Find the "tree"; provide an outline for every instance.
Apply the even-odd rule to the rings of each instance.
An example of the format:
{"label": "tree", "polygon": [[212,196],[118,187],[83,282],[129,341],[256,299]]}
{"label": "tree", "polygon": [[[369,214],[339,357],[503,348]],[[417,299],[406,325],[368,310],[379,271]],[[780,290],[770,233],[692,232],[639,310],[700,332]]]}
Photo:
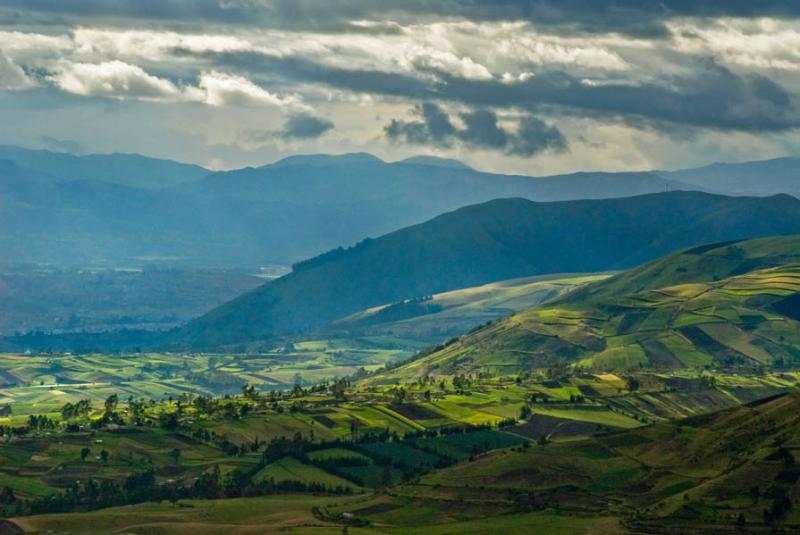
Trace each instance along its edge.
{"label": "tree", "polygon": [[178,448],[174,448],[171,452],[170,456],[173,460],[174,464],[178,464],[180,456],[181,456],[181,450]]}
{"label": "tree", "polygon": [[104,449],[103,449],[100,454],[101,461],[104,463],[105,463],[108,461],[109,457],[109,453]]}
{"label": "tree", "polygon": [[104,405],[106,413],[113,413],[116,408],[118,404],[118,394],[112,394],[105,399]]}
{"label": "tree", "polygon": [[0,492],[0,504],[5,505],[10,505],[16,502],[16,497],[14,492],[12,488],[5,486]]}
{"label": "tree", "polygon": [[330,390],[336,400],[341,401],[346,401],[346,393],[347,383],[346,379],[340,379],[342,380],[337,380],[330,386]]}
{"label": "tree", "polygon": [[385,468],[382,474],[382,486],[386,486],[390,485],[392,480],[392,476],[390,470],[387,468]]}
{"label": "tree", "polygon": [[242,393],[244,397],[250,399],[254,401],[258,401],[259,397],[259,393],[254,386],[246,383],[242,387]]}
{"label": "tree", "polygon": [[523,405],[520,410],[520,414],[519,419],[522,420],[526,420],[530,417],[531,413],[530,409],[527,405]]}
{"label": "tree", "polygon": [[91,449],[87,447],[83,447],[80,452],[80,456],[82,461],[85,461],[87,457],[91,454]]}
{"label": "tree", "polygon": [[790,466],[795,464],[795,459],[792,453],[785,447],[781,447],[778,451],[778,456],[781,458],[785,465],[789,465]]}
{"label": "tree", "polygon": [[407,393],[403,386],[398,388],[394,388],[392,392],[395,404],[401,404],[405,401]]}
{"label": "tree", "polygon": [[632,392],[634,392],[638,390],[640,386],[640,384],[637,378],[633,376],[629,376],[626,380],[627,385],[627,389]]}
{"label": "tree", "polygon": [[179,424],[178,416],[176,412],[161,412],[158,418],[160,426],[166,429],[171,430],[176,429]]}

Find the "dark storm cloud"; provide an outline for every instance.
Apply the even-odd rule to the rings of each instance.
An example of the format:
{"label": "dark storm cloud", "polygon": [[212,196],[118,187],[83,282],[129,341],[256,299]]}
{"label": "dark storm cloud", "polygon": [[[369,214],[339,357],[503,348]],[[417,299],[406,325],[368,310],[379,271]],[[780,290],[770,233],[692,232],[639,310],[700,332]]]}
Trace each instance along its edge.
{"label": "dark storm cloud", "polygon": [[306,140],[318,138],[334,128],[335,125],[330,121],[307,114],[297,114],[289,117],[284,124],[283,128],[279,130],[247,130],[239,132],[239,137],[240,141],[246,144],[259,146],[266,145],[273,142],[278,139],[289,140]]}
{"label": "dark storm cloud", "polygon": [[418,121],[404,121],[393,119],[385,128],[386,135],[391,139],[396,141],[401,140],[407,143],[420,145],[429,144],[445,147],[450,147],[456,134],[456,130],[447,114],[437,105],[427,102],[415,108],[415,113],[422,119]]}
{"label": "dark storm cloud", "polygon": [[547,124],[536,117],[524,116],[517,120],[516,130],[510,130],[500,125],[496,114],[492,110],[481,109],[460,113],[459,117],[464,124],[463,128],[458,128],[452,123],[448,114],[435,104],[425,103],[414,108],[419,120],[406,121],[394,119],[384,128],[388,138],[393,141],[419,145],[435,145],[448,148],[455,142],[461,142],[471,147],[498,151],[508,154],[527,157],[535,155],[546,150],[562,151],[567,148],[566,139],[556,127]]}
{"label": "dark storm cloud", "polygon": [[[478,21],[525,20],[542,27],[551,26],[563,31],[602,32],[615,32],[646,37],[659,37],[666,33],[665,22],[676,17],[767,17],[800,18],[800,2],[785,0],[659,0],[438,0],[433,2],[426,0],[338,0],[334,2],[327,0],[4,0],[1,19],[21,21],[27,15],[57,15],[65,19],[100,19],[118,23],[122,17],[166,23],[227,24],[333,31],[354,31],[351,21],[366,20],[407,22],[432,17],[438,18],[447,17]],[[365,31],[395,31],[396,27],[391,26],[360,28]]]}
{"label": "dark storm cloud", "polygon": [[738,74],[709,60],[684,66],[692,67],[691,74],[680,76],[665,76],[647,82],[617,81],[587,82],[563,71],[546,72],[523,81],[508,83],[498,80],[471,80],[441,73],[438,79],[425,79],[409,74],[347,69],[321,65],[305,58],[283,58],[249,53],[208,55],[213,61],[251,73],[268,72],[288,80],[317,83],[344,90],[368,94],[401,97],[417,101],[439,101],[460,103],[476,108],[517,108],[533,113],[550,112],[556,109],[559,113],[617,120],[636,126],[648,126],[668,130],[679,126],[755,132],[786,131],[800,126],[800,114],[797,97],[778,83],[760,74]]}
{"label": "dark storm cloud", "polygon": [[567,142],[561,131],[554,127],[535,117],[529,116],[521,118],[518,130],[517,135],[513,137],[509,153],[520,156],[531,156],[543,150],[563,151],[567,149]]}
{"label": "dark storm cloud", "polygon": [[698,127],[759,132],[788,130],[800,126],[800,118],[796,98],[779,84],[761,75],[740,75],[718,65],[706,64],[687,77],[669,77],[650,83],[622,82],[586,83],[566,73],[552,73],[534,77],[524,82],[512,84],[456,79],[450,79],[438,90],[456,100],[486,106],[514,106],[536,112],[547,106],[558,106],[563,111],[602,116],[618,116],[632,123],[644,121],[656,126],[662,122]]}
{"label": "dark storm cloud", "polygon": [[304,139],[308,139],[317,138],[333,128],[334,124],[327,120],[305,114],[293,115],[287,120],[283,130],[281,132],[282,137],[289,139],[293,138]]}

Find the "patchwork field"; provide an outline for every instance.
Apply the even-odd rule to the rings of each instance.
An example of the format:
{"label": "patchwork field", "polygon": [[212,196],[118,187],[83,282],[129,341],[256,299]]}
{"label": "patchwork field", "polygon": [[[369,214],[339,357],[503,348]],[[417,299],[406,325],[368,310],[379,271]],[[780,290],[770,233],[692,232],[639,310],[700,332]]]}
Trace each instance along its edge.
{"label": "patchwork field", "polygon": [[425,298],[378,306],[349,316],[334,323],[334,329],[346,329],[351,336],[374,336],[379,335],[398,339],[400,343],[409,339],[435,344],[454,336],[458,336],[475,327],[532,307],[588,284],[608,278],[609,274],[581,275],[558,274],[507,280],[481,286],[435,294]]}
{"label": "patchwork field", "polygon": [[459,374],[507,375],[566,362],[577,370],[595,372],[630,372],[642,369],[661,371],[692,369],[726,369],[755,370],[766,367],[790,368],[800,364],[800,243],[794,238],[772,238],[762,240],[706,246],[677,253],[641,267],[581,288],[540,306],[520,313],[456,340],[439,350],[379,376],[376,380],[404,382],[427,376],[450,377]]}
{"label": "patchwork field", "polygon": [[249,354],[185,354],[149,353],[73,355],[69,354],[33,355],[0,353],[0,406],[13,405],[13,415],[22,415],[56,412],[64,403],[86,398],[99,402],[115,393],[125,400],[129,396],[153,399],[176,398],[186,393],[197,395],[218,395],[238,392],[244,384],[254,385],[261,391],[291,389],[295,383],[305,386],[337,377],[351,376],[361,370],[370,371],[410,356],[414,342],[409,342],[404,350],[380,340],[360,339],[356,340],[326,340],[299,342],[272,352]]}

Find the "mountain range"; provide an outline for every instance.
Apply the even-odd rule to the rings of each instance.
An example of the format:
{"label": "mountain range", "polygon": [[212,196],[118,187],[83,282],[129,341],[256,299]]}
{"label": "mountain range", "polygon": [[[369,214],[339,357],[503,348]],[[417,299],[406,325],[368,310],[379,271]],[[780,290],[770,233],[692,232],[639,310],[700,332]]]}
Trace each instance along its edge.
{"label": "mountain range", "polygon": [[458,208],[495,199],[516,197],[543,202],[582,199],[617,198],[674,190],[703,189],[714,193],[767,195],[782,192],[793,193],[800,160],[790,159],[727,165],[675,172],[583,173],[546,177],[507,175],[480,172],[456,161],[424,156],[388,163],[368,154],[294,156],[266,166],[218,172],[191,165],[125,154],[81,156],[0,146],[0,247],[3,252],[0,265],[33,263],[60,266],[140,266],[154,263],[190,267],[250,267],[268,264],[289,264],[333,248],[406,227]]}

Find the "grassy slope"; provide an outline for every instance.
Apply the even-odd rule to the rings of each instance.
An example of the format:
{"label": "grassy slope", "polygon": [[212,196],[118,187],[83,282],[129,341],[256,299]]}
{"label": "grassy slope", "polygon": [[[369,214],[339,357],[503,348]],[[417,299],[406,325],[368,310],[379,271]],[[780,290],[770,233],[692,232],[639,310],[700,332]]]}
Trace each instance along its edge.
{"label": "grassy slope", "polygon": [[535,203],[521,199],[502,199],[467,207],[440,216],[422,224],[408,227],[306,264],[304,268],[269,283],[209,312],[174,334],[174,344],[206,347],[272,337],[322,327],[338,319],[373,306],[510,278],[550,273],[593,272],[629,267],[680,247],[719,240],[800,232],[800,201],[786,195],[767,198],[722,197],[693,192],[673,192],[616,200]]}
{"label": "grassy slope", "polygon": [[409,310],[400,312],[404,317],[397,319],[391,317],[391,310],[408,305],[404,302],[374,307],[357,313],[335,322],[334,329],[346,329],[351,336],[380,335],[398,338],[400,342],[409,339],[422,342],[437,343],[447,338],[461,334],[479,325],[534,306],[588,283],[604,279],[610,275],[551,275],[513,279],[436,294]]}
{"label": "grassy slope", "polygon": [[754,368],[779,362],[792,363],[800,354],[796,341],[800,332],[799,319],[791,307],[779,303],[800,291],[800,237],[763,239],[682,251],[613,277],[587,286],[538,308],[522,312],[465,337],[441,351],[380,376],[375,380],[406,379],[427,375],[447,375],[485,371],[498,374],[517,373],[522,370],[547,366],[558,360],[565,359],[595,371],[647,368],[665,370],[708,366],[733,366]]}
{"label": "grassy slope", "polygon": [[[796,497],[799,469],[778,454],[781,447],[793,453],[800,444],[800,397],[795,393],[766,402],[726,410],[709,415],[650,426],[626,432],[603,435],[584,441],[549,445],[525,450],[495,452],[472,463],[464,463],[424,476],[419,483],[399,491],[401,495],[453,499],[472,488],[492,489],[487,494],[498,500],[508,499],[515,490],[534,491],[541,505],[560,501],[562,509],[608,508],[613,513],[630,517],[636,513],[641,518],[631,522],[647,533],[666,522],[687,526],[732,527],[740,512],[749,526],[763,524],[763,509],[771,510],[772,502],[783,496]],[[777,522],[790,530],[800,528],[800,511],[793,509]]]}

